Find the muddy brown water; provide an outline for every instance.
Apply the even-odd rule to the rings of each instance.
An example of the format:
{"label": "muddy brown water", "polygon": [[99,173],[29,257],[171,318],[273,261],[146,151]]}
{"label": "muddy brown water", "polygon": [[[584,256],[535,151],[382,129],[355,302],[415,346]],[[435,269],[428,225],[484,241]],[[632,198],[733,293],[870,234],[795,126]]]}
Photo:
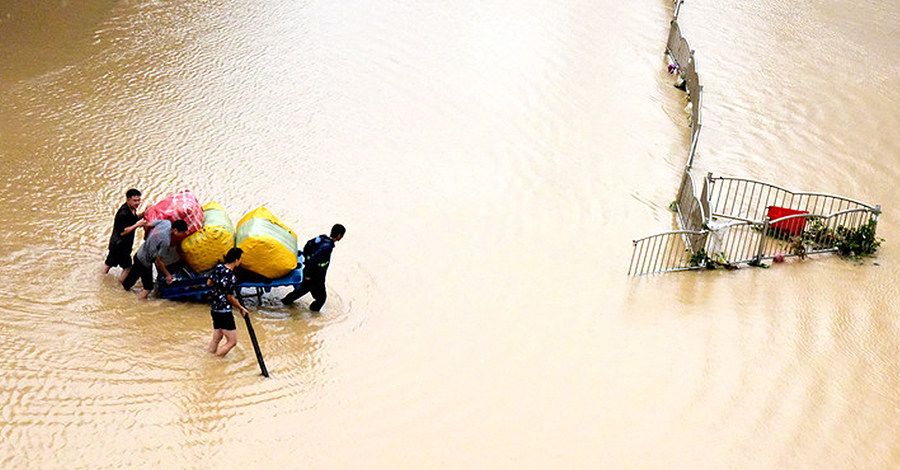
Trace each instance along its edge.
{"label": "muddy brown water", "polygon": [[[671,202],[687,152],[687,118],[662,54],[672,12],[670,2],[459,2],[443,5],[399,2],[47,1],[0,4],[0,380],[0,468],[118,468],[412,468],[895,468],[900,466],[900,340],[897,313],[900,110],[900,16],[890,2],[691,1],[683,6],[679,23],[696,52],[704,89],[704,124],[695,164],[699,171],[756,178],[798,190],[819,190],[883,205],[878,234],[886,239],[876,258],[857,263],[828,256],[761,269],[627,277],[632,239],[672,227]],[[328,280],[329,300],[320,316],[309,313],[305,299],[289,309],[278,304],[279,289],[250,308],[272,378],[261,378],[242,324],[237,348],[222,361],[204,353],[211,325],[206,304],[137,299],[99,272],[114,212],[129,186],[140,188],[149,204],[182,187],[223,205],[234,220],[264,204],[306,240],[340,221],[349,231],[336,249]]]}

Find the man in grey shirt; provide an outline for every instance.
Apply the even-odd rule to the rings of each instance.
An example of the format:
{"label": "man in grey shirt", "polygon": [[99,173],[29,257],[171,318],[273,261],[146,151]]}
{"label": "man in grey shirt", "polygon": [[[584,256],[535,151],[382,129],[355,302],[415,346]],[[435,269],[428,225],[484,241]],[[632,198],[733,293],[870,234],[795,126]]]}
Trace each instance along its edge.
{"label": "man in grey shirt", "polygon": [[134,257],[134,265],[123,283],[124,290],[130,290],[135,284],[138,278],[141,278],[143,289],[137,296],[142,299],[147,297],[153,288],[153,272],[152,267],[155,263],[160,273],[165,277],[166,283],[172,283],[172,276],[165,266],[172,263],[173,258],[177,261],[178,255],[176,247],[187,234],[187,225],[182,219],[171,223],[167,220],[159,220],[153,223],[152,229],[143,245],[139,248]]}

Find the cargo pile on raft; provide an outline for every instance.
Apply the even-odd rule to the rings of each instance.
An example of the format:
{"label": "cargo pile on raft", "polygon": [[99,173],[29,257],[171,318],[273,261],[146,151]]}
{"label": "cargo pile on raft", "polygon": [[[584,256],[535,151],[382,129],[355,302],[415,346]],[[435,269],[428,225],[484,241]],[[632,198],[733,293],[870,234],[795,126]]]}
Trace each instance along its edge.
{"label": "cargo pile on raft", "polygon": [[[299,288],[304,278],[304,256],[299,252],[297,234],[266,208],[261,206],[244,215],[235,226],[223,207],[214,201],[202,206],[191,190],[182,190],[169,196],[145,210],[142,225],[145,229],[147,244],[151,241],[154,231],[161,227],[173,230],[172,249],[166,250],[165,270],[158,268],[158,294],[161,298],[175,300],[201,300],[209,295],[210,289],[207,283],[208,273],[221,261],[229,250],[236,247],[243,251],[242,262],[238,271],[239,287],[236,292],[239,299],[247,288],[261,301],[262,294],[279,285]],[[180,220],[186,224],[186,231],[177,231],[173,225]],[[172,277],[166,280],[166,272]]]}

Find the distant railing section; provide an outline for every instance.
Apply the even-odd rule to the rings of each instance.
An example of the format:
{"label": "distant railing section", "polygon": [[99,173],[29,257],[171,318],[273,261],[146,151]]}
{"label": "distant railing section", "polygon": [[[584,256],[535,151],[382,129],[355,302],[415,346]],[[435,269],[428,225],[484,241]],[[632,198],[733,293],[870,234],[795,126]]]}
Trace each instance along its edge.
{"label": "distant railing section", "polygon": [[690,117],[691,139],[687,167],[691,168],[697,145],[701,124],[702,100],[702,86],[698,72],[694,52],[690,47],[688,42],[682,34],[677,21],[673,19],[670,24],[670,31],[667,43],[666,51],[672,60],[676,70],[683,81],[690,108]]}
{"label": "distant railing section", "polygon": [[681,32],[680,27],[674,18],[670,23],[670,30],[667,45],[667,52],[679,67],[685,68],[692,58],[693,54],[688,42]]}
{"label": "distant railing section", "polygon": [[674,18],[677,19],[677,17],[678,17],[683,0],[674,0]]}
{"label": "distant railing section", "polygon": [[746,178],[715,177],[709,172],[698,189],[692,170],[701,125],[702,95],[703,89],[697,69],[695,55],[676,22],[683,0],[675,0],[666,51],[671,60],[670,71],[678,71],[689,105],[691,136],[687,162],[674,206],[680,230],[672,230],[634,240],[628,274],[636,275],[698,269],[719,264],[730,266],[742,263],[758,263],[765,259],[813,254],[838,250],[844,234],[858,230],[869,223],[874,231],[881,208],[838,195],[810,192],[794,192],[776,185]]}

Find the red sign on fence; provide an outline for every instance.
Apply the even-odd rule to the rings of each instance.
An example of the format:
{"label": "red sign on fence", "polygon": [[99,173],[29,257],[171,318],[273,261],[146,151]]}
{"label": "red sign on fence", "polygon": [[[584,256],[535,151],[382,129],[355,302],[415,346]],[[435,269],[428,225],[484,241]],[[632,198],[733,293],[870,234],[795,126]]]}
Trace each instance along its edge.
{"label": "red sign on fence", "polygon": [[[771,226],[783,232],[793,235],[799,235],[805,229],[806,218],[802,217],[790,219],[773,223],[772,222]],[[774,220],[793,215],[804,214],[809,214],[809,211],[802,211],[770,205],[767,209],[767,216],[770,220]]]}

